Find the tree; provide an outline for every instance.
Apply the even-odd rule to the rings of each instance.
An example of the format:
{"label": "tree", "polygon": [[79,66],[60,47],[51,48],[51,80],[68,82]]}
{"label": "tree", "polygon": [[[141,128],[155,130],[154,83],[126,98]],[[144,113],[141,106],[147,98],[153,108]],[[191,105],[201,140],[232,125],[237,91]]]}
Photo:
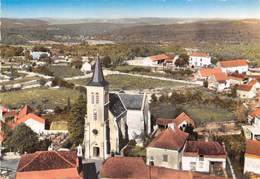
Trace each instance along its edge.
{"label": "tree", "polygon": [[71,113],[68,120],[68,128],[70,140],[74,145],[75,146],[76,146],[82,143],[84,136],[84,127],[86,111],[86,101],[82,94],[80,95],[75,104],[72,106]]}
{"label": "tree", "polygon": [[15,151],[19,151],[20,153],[29,152],[27,153],[32,153],[38,150],[39,143],[37,134],[30,128],[24,124],[21,124],[15,128],[11,136],[8,138],[7,139],[5,145],[6,143],[7,148],[11,149]]}
{"label": "tree", "polygon": [[111,66],[111,62],[112,62],[110,57],[109,56],[105,56],[102,61],[104,67],[109,68]]}
{"label": "tree", "polygon": [[203,87],[208,88],[208,82],[209,81],[205,80],[203,82]]}
{"label": "tree", "polygon": [[175,62],[175,66],[182,67],[189,65],[189,56],[186,54],[181,54],[177,60]]}
{"label": "tree", "polygon": [[236,106],[236,110],[235,113],[237,118],[239,122],[245,122],[247,118],[247,112],[248,112],[246,108],[245,107],[242,102],[238,102]]}

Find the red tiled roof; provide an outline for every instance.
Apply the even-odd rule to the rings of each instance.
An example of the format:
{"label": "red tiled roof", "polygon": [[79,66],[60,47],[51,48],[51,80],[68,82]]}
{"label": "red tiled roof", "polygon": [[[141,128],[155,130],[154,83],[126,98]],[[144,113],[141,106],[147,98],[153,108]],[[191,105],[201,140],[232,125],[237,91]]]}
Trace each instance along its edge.
{"label": "red tiled roof", "polygon": [[178,126],[183,122],[185,121],[190,124],[195,128],[195,123],[193,119],[185,113],[183,112],[178,116],[176,117],[174,121],[176,125],[177,126]]}
{"label": "red tiled roof", "polygon": [[260,141],[254,140],[247,140],[246,145],[246,150],[245,154],[247,154],[255,156],[260,157]]}
{"label": "red tiled roof", "polygon": [[217,73],[213,74],[213,75],[216,80],[216,81],[221,82],[226,82],[227,79],[228,81],[228,77],[226,73],[220,72],[222,73]]}
{"label": "red tiled roof", "polygon": [[25,105],[18,114],[17,118],[20,118],[34,111],[32,109],[29,105]]}
{"label": "red tiled roof", "polygon": [[165,130],[152,140],[152,141],[148,146],[148,147],[152,147],[165,149],[174,150],[180,150],[184,145],[189,134],[186,133],[182,131],[177,127],[173,130],[172,128],[169,128]]}
{"label": "red tiled roof", "polygon": [[53,170],[71,168],[75,168],[77,164],[77,156],[75,151],[40,151],[32,154],[26,154],[22,155],[20,161],[18,165],[17,172],[40,171],[47,170]]}
{"label": "red tiled roof", "polygon": [[226,152],[223,146],[217,142],[209,141],[211,142],[199,141],[187,141],[184,151],[184,155],[186,156],[193,155],[199,155],[216,156],[226,156]]}
{"label": "red tiled roof", "polygon": [[250,91],[254,86],[257,82],[256,80],[252,80],[247,84],[243,84],[239,85],[237,89],[239,90],[246,91]]}
{"label": "red tiled roof", "polygon": [[253,117],[260,116],[260,108],[255,109],[257,110],[252,111],[249,115]]}
{"label": "red tiled roof", "polygon": [[209,57],[209,53],[198,52],[194,52],[189,56],[202,57]]}
{"label": "red tiled roof", "polygon": [[168,60],[172,58],[171,57],[165,54],[160,54],[158,55],[150,56],[150,58],[154,61],[164,60]]}
{"label": "red tiled roof", "polygon": [[104,178],[121,178],[144,179],[148,177],[148,173],[145,162],[144,161],[141,157],[111,157],[104,161],[101,171],[101,177]]}
{"label": "red tiled roof", "polygon": [[163,118],[159,118],[156,120],[156,124],[158,125],[167,126],[169,124],[173,123],[174,121],[174,119],[167,119]]}
{"label": "red tiled roof", "polygon": [[120,179],[175,179],[222,179],[225,177],[217,177],[195,172],[170,169],[161,167],[153,166],[149,166],[145,165],[144,160],[140,157],[111,157],[104,161],[101,171],[101,178]]}
{"label": "red tiled roof", "polygon": [[250,91],[251,90],[253,86],[251,86],[247,84],[242,84],[238,86],[237,89],[243,91]]}
{"label": "red tiled roof", "polygon": [[20,118],[16,121],[16,125],[18,125],[30,119],[32,119],[38,122],[45,124],[45,119],[44,119],[40,117],[35,114],[31,113],[28,114]]}
{"label": "red tiled roof", "polygon": [[248,65],[248,61],[244,59],[236,59],[238,60],[234,60],[220,61],[219,63],[221,67],[231,67],[244,66]]}
{"label": "red tiled roof", "polygon": [[203,77],[208,77],[216,73],[221,73],[222,72],[220,68],[202,68],[198,71],[202,78]]}
{"label": "red tiled roof", "polygon": [[4,134],[1,130],[0,133],[0,142],[4,142],[3,141],[5,138]]}

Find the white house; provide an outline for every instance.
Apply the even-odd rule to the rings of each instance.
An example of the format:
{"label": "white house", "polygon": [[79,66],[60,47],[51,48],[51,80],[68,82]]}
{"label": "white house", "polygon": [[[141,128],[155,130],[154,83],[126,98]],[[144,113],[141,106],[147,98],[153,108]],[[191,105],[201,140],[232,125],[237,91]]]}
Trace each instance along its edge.
{"label": "white house", "polygon": [[163,66],[174,65],[174,61],[178,58],[178,56],[174,56],[174,57],[164,54],[158,54],[160,55],[156,55],[143,58],[142,57],[138,57],[133,60],[130,60],[126,62],[130,65],[142,66],[153,67]]}
{"label": "white house", "polygon": [[243,128],[246,139],[253,140],[260,140],[260,108],[257,108],[248,115],[248,121],[249,125],[247,125],[243,126]]}
{"label": "white house", "polygon": [[142,134],[150,134],[152,129],[151,127],[150,117],[150,113],[148,99],[146,94],[133,94],[119,93],[119,96],[123,104],[127,110],[127,117],[128,135],[129,139],[135,139],[142,136]]}
{"label": "white house", "polygon": [[168,168],[175,169],[180,169],[181,167],[181,161],[183,149],[185,145],[187,138],[189,134],[184,132],[178,128],[171,124],[169,128],[165,130],[156,137],[151,142],[146,149],[146,151],[147,165],[151,165]]}
{"label": "white house", "polygon": [[248,61],[244,59],[237,59],[239,60],[235,60],[219,61],[217,64],[217,66],[221,68],[223,72],[228,73],[245,73],[247,72],[249,68]]}
{"label": "white house", "polygon": [[209,89],[216,90],[218,92],[222,92],[228,89],[229,89],[230,85],[227,74],[222,72],[220,73],[215,73],[208,78],[208,87]]}
{"label": "white house", "polygon": [[217,142],[194,141],[188,141],[185,146],[182,158],[182,170],[194,171],[201,172],[205,172],[209,173],[211,169],[215,166],[219,166],[223,168],[224,170],[226,167],[226,152],[223,146]]}
{"label": "white house", "polygon": [[91,72],[92,70],[92,65],[88,62],[84,62],[84,63],[81,68],[81,71],[84,73]]}
{"label": "white house", "polygon": [[35,114],[31,113],[28,114],[20,118],[16,121],[16,126],[22,123],[23,123],[32,129],[35,133],[39,134],[43,132],[45,129],[45,119],[44,119],[40,117]]}
{"label": "white house", "polygon": [[31,51],[30,54],[32,56],[33,60],[39,60],[41,56],[41,55],[45,54],[49,57],[50,57],[50,53],[48,52],[35,51]]}
{"label": "white house", "polygon": [[237,96],[243,99],[248,99],[253,98],[255,97],[257,92],[258,84],[257,80],[252,80],[247,84],[242,84],[237,87]]}
{"label": "white house", "polygon": [[212,64],[211,62],[211,58],[209,54],[208,53],[194,52],[190,55],[189,64],[190,66],[195,67],[206,67],[211,65]]}
{"label": "white house", "polygon": [[254,140],[247,140],[246,147],[246,151],[244,157],[244,173],[250,172],[256,174],[260,174],[260,141]]}

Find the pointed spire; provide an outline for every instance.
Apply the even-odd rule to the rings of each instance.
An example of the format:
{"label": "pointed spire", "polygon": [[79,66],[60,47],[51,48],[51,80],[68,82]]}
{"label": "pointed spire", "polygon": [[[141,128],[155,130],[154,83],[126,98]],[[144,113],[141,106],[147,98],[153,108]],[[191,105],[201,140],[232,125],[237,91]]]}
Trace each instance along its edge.
{"label": "pointed spire", "polygon": [[103,72],[99,56],[98,56],[96,61],[95,66],[93,73],[92,79],[90,81],[87,85],[88,86],[104,86],[108,85],[108,83],[104,78]]}

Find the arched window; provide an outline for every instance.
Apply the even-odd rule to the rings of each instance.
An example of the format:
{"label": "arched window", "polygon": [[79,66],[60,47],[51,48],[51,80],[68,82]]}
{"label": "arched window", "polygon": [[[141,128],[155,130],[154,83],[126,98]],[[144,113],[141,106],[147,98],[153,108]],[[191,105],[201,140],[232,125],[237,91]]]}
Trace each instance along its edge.
{"label": "arched window", "polygon": [[97,111],[95,109],[93,112],[93,120],[97,120]]}
{"label": "arched window", "polygon": [[96,104],[99,104],[99,93],[96,93]]}
{"label": "arched window", "polygon": [[92,91],[91,96],[91,103],[94,104],[94,93]]}

